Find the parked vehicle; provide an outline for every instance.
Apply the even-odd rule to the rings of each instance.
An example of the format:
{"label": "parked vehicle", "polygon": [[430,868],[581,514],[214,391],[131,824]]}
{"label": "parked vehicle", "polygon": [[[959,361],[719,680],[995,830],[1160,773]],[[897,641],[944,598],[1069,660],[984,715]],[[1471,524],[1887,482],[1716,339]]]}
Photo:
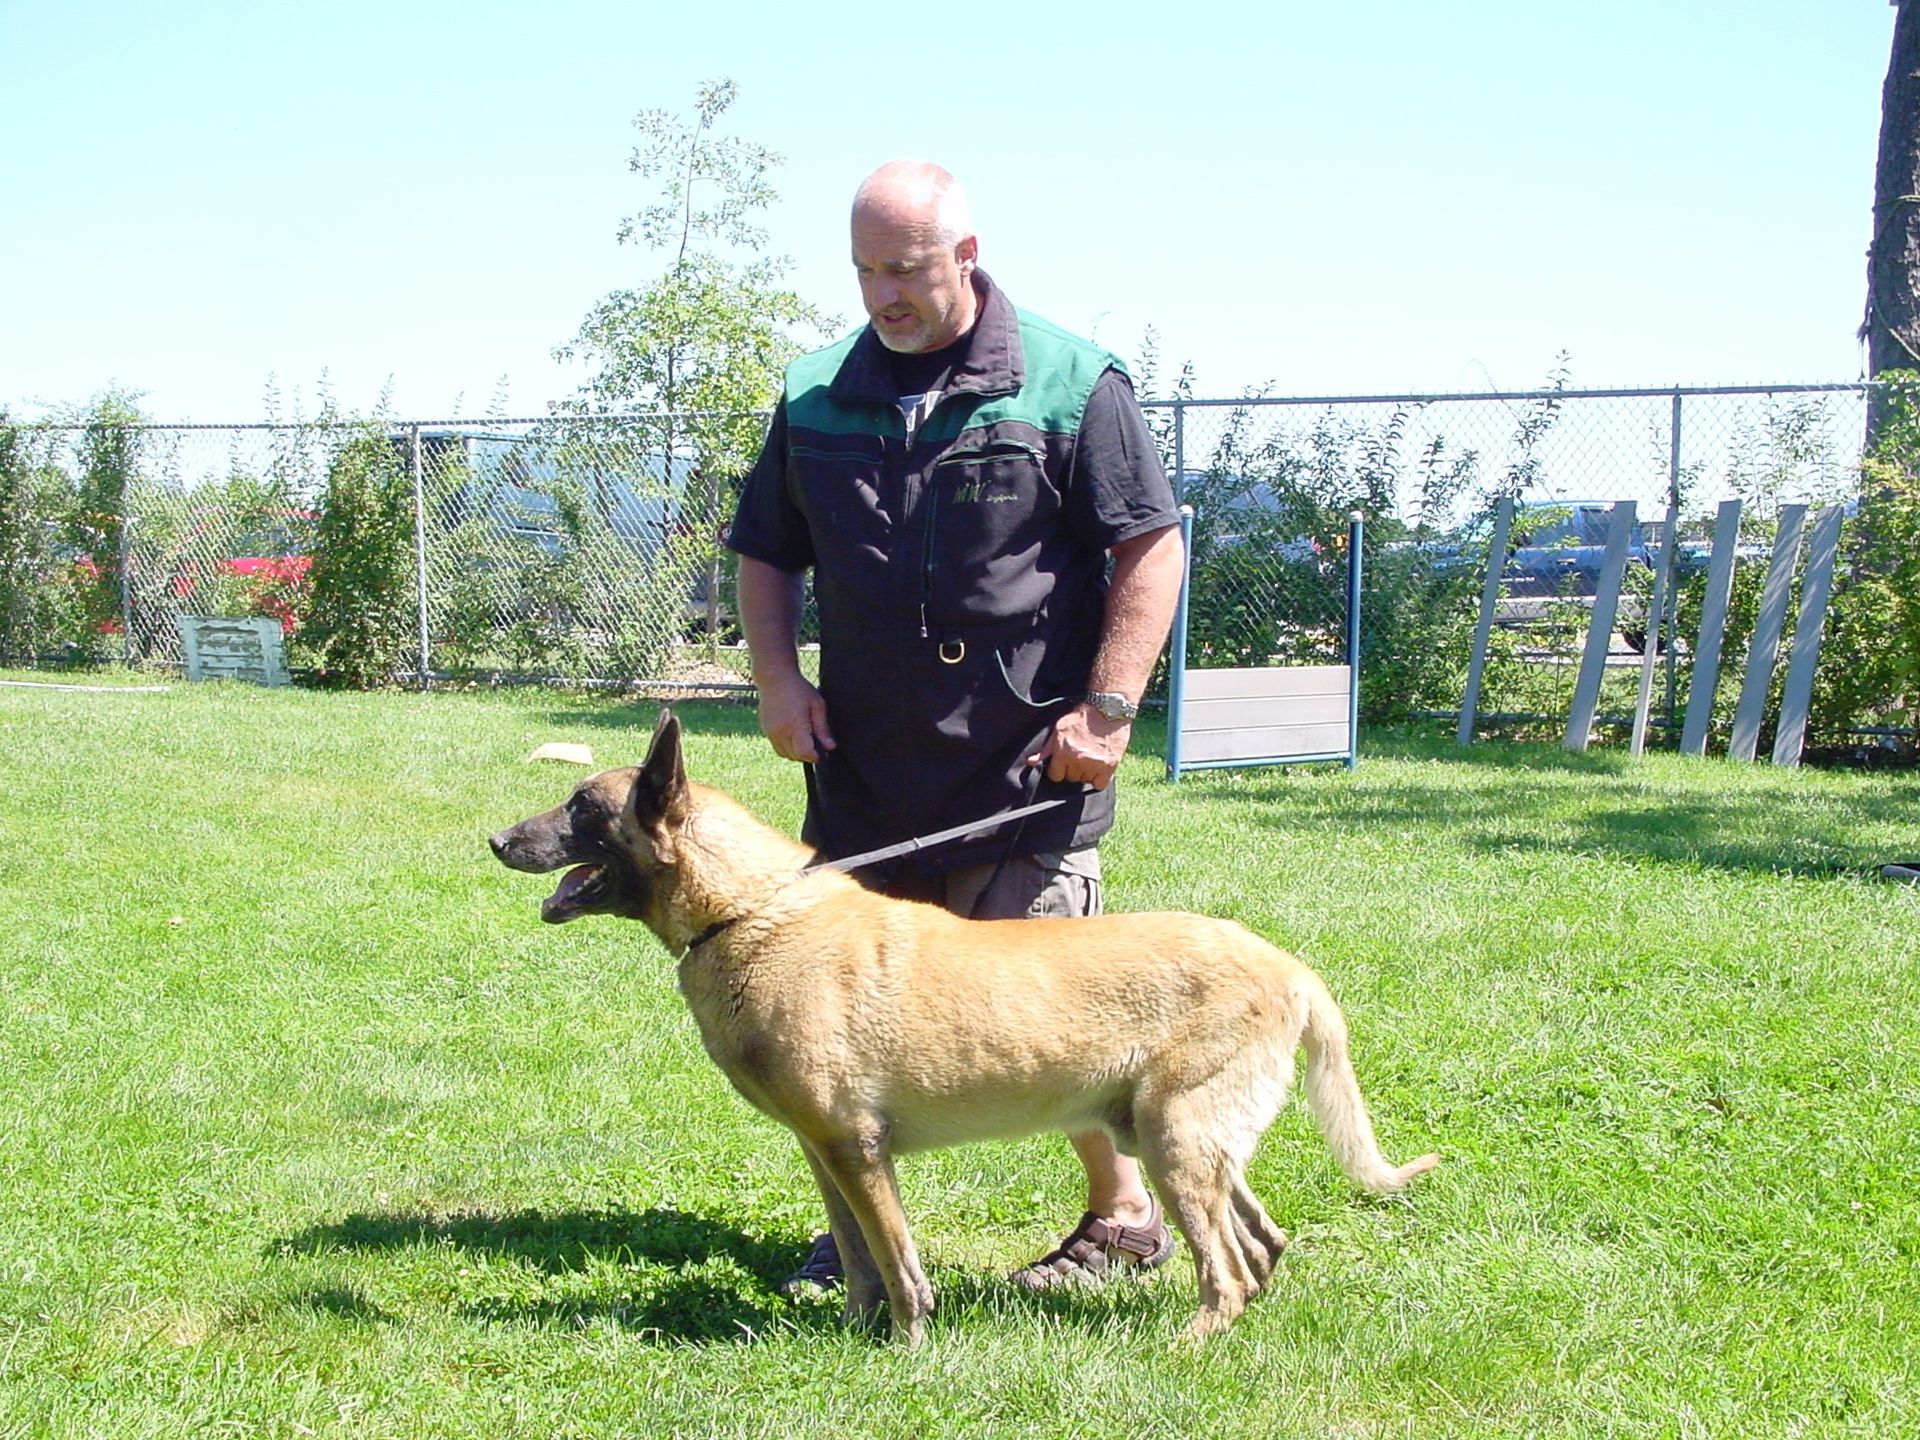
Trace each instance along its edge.
{"label": "parked vehicle", "polygon": [[[1612,521],[1613,502],[1596,500],[1522,502],[1516,506],[1502,572],[1503,582],[1493,619],[1500,626],[1518,628],[1541,624],[1566,607],[1591,610],[1596,600]],[[1661,562],[1663,524],[1636,519],[1629,533],[1624,581],[1617,614],[1619,633],[1632,649],[1644,644],[1644,593],[1650,586],[1652,569]],[[1490,522],[1483,515],[1458,535],[1424,544],[1438,567],[1449,568],[1484,564]],[[1676,553],[1676,564],[1684,568],[1706,564],[1706,546],[1685,542]],[[1632,578],[1636,570],[1645,578],[1638,584]]]}
{"label": "parked vehicle", "polygon": [[[257,614],[278,619],[286,633],[298,628],[308,586],[315,512],[289,509],[270,512],[245,531],[229,537],[217,516],[196,520],[176,548],[176,567],[169,582],[169,591],[183,612]],[[219,550],[240,552],[208,555]]]}
{"label": "parked vehicle", "polygon": [[[1495,613],[1496,624],[1521,624],[1547,617],[1553,605],[1571,603],[1590,610],[1595,600],[1612,520],[1610,502],[1599,501],[1531,502],[1516,507],[1503,576],[1503,592]],[[1627,565],[1650,572],[1654,561],[1643,522],[1636,518],[1628,540]]]}

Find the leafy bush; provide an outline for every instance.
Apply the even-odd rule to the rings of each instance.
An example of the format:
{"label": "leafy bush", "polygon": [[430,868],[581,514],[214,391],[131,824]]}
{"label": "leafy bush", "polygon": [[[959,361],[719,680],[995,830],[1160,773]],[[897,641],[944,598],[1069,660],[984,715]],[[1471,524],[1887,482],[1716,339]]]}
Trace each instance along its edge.
{"label": "leafy bush", "polygon": [[[129,394],[109,390],[59,424],[16,426],[0,410],[0,655],[23,660],[100,661],[120,652],[122,546],[127,499],[138,469],[142,419]],[[56,436],[78,433],[68,468],[63,462]]]}
{"label": "leafy bush", "polygon": [[122,629],[121,585],[122,551],[128,495],[135,477],[141,431],[136,428],[142,418],[129,396],[112,391],[95,400],[79,440],[80,469],[72,509],[67,516],[65,542],[78,563],[73,575],[79,632],[74,638],[91,659],[104,656],[103,638]]}
{"label": "leafy bush", "polygon": [[316,683],[364,690],[393,682],[406,660],[416,618],[413,496],[411,481],[388,437],[373,425],[354,426],[331,457],[317,522],[311,572],[311,607],[295,651],[295,660],[308,666]]}
{"label": "leafy bush", "polygon": [[[1920,723],[1920,374],[1901,372],[1885,377],[1891,392],[1878,437],[1863,463],[1858,510],[1846,523],[1841,550],[1847,560],[1837,575],[1809,730],[1837,741],[1849,726],[1876,724],[1910,730]],[[1910,733],[1903,744],[1910,756],[1916,745]]]}
{"label": "leafy bush", "polygon": [[11,425],[0,410],[0,660],[25,661],[53,654],[77,631],[76,618],[80,611],[72,556],[64,551],[48,518],[70,510],[71,492],[67,475],[52,461],[47,430]]}

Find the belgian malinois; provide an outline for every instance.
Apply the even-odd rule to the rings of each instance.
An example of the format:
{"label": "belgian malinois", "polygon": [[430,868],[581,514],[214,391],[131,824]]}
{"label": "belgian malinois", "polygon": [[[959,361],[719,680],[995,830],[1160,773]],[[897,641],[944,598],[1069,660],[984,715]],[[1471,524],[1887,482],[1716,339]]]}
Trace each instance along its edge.
{"label": "belgian malinois", "polygon": [[1370,1191],[1394,1191],[1439,1162],[1431,1153],[1396,1168],[1382,1158],[1349,1059],[1343,1013],[1309,967],[1233,922],[1182,913],[1117,914],[1085,919],[962,920],[934,906],[884,898],[836,870],[808,869],[812,851],[761,823],[721,792],[687,781],[678,720],[663,710],[644,764],[589,775],[560,806],[492,836],[492,849],[506,866],[535,874],[571,866],[540,910],[548,923],[604,913],[641,921],[679,958],[679,983],[710,1055],[745,1099],[796,1133],[821,1191],[847,1275],[847,1318],[870,1318],[886,1300],[894,1338],[917,1343],[935,1302],[900,1207],[893,1156],[983,1138],[1103,1128],[1123,1153],[1137,1156],[1182,1231],[1197,1269],[1201,1302],[1190,1333],[1201,1337],[1228,1327],[1268,1282],[1286,1238],[1245,1183],[1244,1168],[1291,1088],[1296,1048],[1306,1048],[1306,1095],[1326,1141],[1348,1176]]}

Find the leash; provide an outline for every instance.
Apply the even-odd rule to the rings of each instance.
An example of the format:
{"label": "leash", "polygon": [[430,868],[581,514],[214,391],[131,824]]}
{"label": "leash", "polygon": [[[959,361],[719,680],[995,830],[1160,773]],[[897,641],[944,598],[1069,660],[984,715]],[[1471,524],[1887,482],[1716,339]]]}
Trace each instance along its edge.
{"label": "leash", "polygon": [[1070,797],[1060,797],[1027,805],[875,850],[836,860],[816,862],[799,872],[804,875],[823,870],[851,871],[882,860],[894,858],[1013,821],[1066,804]]}
{"label": "leash", "polygon": [[[799,874],[803,876],[824,870],[850,871],[869,864],[907,854],[1013,821],[1024,821],[1028,816],[1064,805],[1069,797],[1060,797],[1031,804],[879,849],[836,860],[817,862],[802,869]],[[736,922],[737,917],[717,922],[690,938],[680,953],[682,957],[719,936]],[[1019,832],[1016,828],[1012,843],[1017,841]],[[998,879],[999,869],[995,869],[994,880]],[[1003,857],[1000,868],[1007,863]]]}
{"label": "leash", "polygon": [[[875,850],[836,860],[816,862],[797,872],[802,876],[825,870],[848,872],[879,861],[894,858],[1013,821],[1020,822],[988,886],[989,891],[1010,858],[1026,818],[1065,804],[1070,797],[1059,797],[1030,804]],[[717,922],[690,938],[681,954],[682,958],[722,934],[736,922],[737,917]]]}

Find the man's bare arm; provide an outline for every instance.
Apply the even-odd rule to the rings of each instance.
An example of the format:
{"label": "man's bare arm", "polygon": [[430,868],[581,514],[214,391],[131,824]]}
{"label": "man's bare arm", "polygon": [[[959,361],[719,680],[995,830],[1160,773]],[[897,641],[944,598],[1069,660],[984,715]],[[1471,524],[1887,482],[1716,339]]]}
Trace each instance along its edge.
{"label": "man's bare arm", "polygon": [[[1112,549],[1114,562],[1101,636],[1089,677],[1090,691],[1118,693],[1137,705],[1168,635],[1177,604],[1184,562],[1180,529],[1171,525],[1125,541]],[[1046,762],[1049,779],[1084,782],[1099,790],[1109,784],[1131,738],[1131,721],[1111,721],[1090,705],[1082,702],[1065,713],[1056,724],[1051,738],[1030,763]]]}
{"label": "man's bare arm", "polygon": [[829,728],[824,698],[800,671],[797,640],[803,593],[803,576],[742,555],[739,562],[737,590],[740,623],[750,652],[753,679],[759,693],[759,723],[777,755],[812,764],[836,746]]}

